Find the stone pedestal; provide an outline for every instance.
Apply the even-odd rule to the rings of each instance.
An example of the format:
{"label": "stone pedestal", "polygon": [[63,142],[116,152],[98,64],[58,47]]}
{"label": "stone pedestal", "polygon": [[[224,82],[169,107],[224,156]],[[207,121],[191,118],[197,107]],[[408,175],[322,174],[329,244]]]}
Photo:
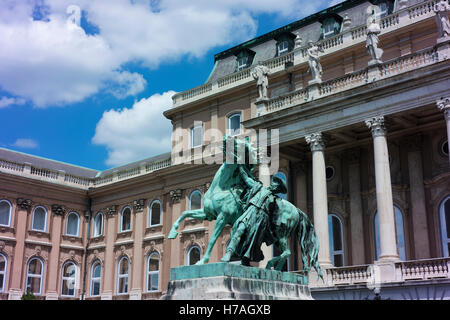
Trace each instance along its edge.
{"label": "stone pedestal", "polygon": [[259,99],[255,101],[256,111],[256,116],[261,116],[267,113],[267,108],[269,100],[267,99]]}
{"label": "stone pedestal", "polygon": [[167,293],[160,299],[167,300],[221,300],[219,299],[234,300],[312,300],[311,294],[307,285],[307,277],[297,274],[244,266],[228,263],[211,263],[203,265],[183,266],[176,268],[172,268]]}

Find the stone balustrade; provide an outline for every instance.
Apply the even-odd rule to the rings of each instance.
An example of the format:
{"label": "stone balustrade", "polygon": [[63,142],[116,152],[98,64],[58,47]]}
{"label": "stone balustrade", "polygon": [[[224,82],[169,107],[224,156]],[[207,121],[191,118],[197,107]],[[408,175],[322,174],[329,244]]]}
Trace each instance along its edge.
{"label": "stone balustrade", "polygon": [[55,183],[86,190],[90,187],[97,186],[106,185],[110,183],[131,178],[151,172],[163,169],[171,166],[171,159],[169,155],[166,159],[141,164],[134,167],[116,171],[113,173],[98,177],[92,178],[82,177],[71,174],[68,174],[63,171],[58,171],[47,168],[40,168],[33,166],[28,163],[17,163],[2,159],[0,159],[0,172],[23,176],[29,178]]}
{"label": "stone balustrade", "polygon": [[[389,281],[383,280],[381,282],[388,282],[403,283],[412,281],[433,279],[437,280],[442,279],[450,279],[450,257],[445,258],[438,258],[417,260],[393,262],[394,268],[394,273]],[[314,287],[330,287],[346,285],[365,285],[372,286],[376,285],[379,280],[380,274],[377,275],[377,264],[366,265],[325,268],[326,277],[324,282],[319,280],[309,284]]]}
{"label": "stone balustrade", "polygon": [[[207,83],[195,88],[173,95],[173,107],[178,107],[238,86],[255,81],[251,75],[251,67],[223,77],[212,83]],[[434,17],[433,7],[436,1],[430,0],[419,4],[405,8],[383,18],[379,22],[381,31],[380,36],[397,30],[414,23]],[[316,43],[323,51],[322,56],[326,56],[355,45],[366,41],[366,25],[359,25],[344,31],[338,34]],[[304,45],[287,54],[264,61],[263,64],[269,68],[271,74],[279,72],[285,69],[285,65],[289,62],[296,66],[308,63],[307,46]]]}

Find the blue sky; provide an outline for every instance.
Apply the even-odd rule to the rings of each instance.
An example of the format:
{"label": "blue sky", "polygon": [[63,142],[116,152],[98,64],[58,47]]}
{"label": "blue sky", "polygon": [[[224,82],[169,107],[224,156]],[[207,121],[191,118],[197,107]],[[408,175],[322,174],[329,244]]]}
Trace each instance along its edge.
{"label": "blue sky", "polygon": [[162,111],[171,107],[171,96],[176,92],[184,91],[204,83],[213,68],[214,54],[340,2],[336,0],[319,0],[312,2],[293,0],[189,0],[1,0],[0,5],[0,103],[0,147],[6,148],[94,169],[102,170],[170,151],[171,122],[162,116]]}

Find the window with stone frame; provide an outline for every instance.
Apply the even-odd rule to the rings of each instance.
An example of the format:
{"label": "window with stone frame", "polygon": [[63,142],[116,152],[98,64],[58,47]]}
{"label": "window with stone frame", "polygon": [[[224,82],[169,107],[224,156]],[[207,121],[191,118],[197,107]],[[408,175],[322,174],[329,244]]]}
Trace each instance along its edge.
{"label": "window with stone frame", "polygon": [[32,230],[45,232],[47,228],[47,210],[43,207],[39,206],[34,209],[32,217]]}
{"label": "window with stone frame", "polygon": [[203,142],[203,125],[194,125],[196,126],[192,127],[190,132],[191,134],[191,148],[202,146]]}
{"label": "window with stone frame", "polygon": [[120,229],[121,232],[130,231],[131,229],[131,209],[130,207],[126,207],[122,210],[121,214]]}
{"label": "window with stone frame", "polygon": [[91,268],[91,277],[90,292],[90,296],[98,296],[100,295],[101,275],[101,265],[100,261],[95,261]]}
{"label": "window with stone frame", "polygon": [[61,295],[64,296],[74,297],[76,294],[76,283],[77,271],[77,267],[75,263],[71,261],[69,261],[64,264],[62,268]]}
{"label": "window with stone frame", "polygon": [[103,225],[104,217],[102,212],[98,212],[95,216],[94,219],[93,224],[93,237],[97,237],[102,235],[103,233]]}
{"label": "window with stone frame", "polygon": [[202,194],[199,190],[195,190],[193,191],[192,191],[189,197],[189,210],[194,210],[201,209],[202,207]]}
{"label": "window with stone frame", "polygon": [[450,257],[450,194],[441,202],[439,210],[440,222],[441,243],[442,245],[442,253],[443,257]]}
{"label": "window with stone frame", "polygon": [[149,217],[148,226],[153,226],[162,224],[161,223],[161,202],[158,200],[153,200],[150,206],[150,215]]}
{"label": "window with stone frame", "polygon": [[3,226],[9,226],[11,225],[12,207],[12,206],[8,200],[3,199],[1,200],[0,201],[0,225]]}
{"label": "window with stone frame", "polygon": [[239,135],[241,132],[241,112],[237,112],[232,114],[227,117],[227,127],[228,135],[233,136]]}
{"label": "window with stone frame", "polygon": [[342,222],[339,216],[332,213],[328,215],[329,244],[330,256],[331,261],[335,267],[340,267],[345,265],[344,237],[343,226]]}
{"label": "window with stone frame", "polygon": [[44,268],[44,263],[40,258],[34,257],[29,260],[27,267],[27,275],[26,290],[29,291],[35,295],[41,295],[42,291],[42,284]]}
{"label": "window with stone frame", "polygon": [[7,271],[7,260],[6,256],[1,253],[0,254],[0,293],[4,292],[5,290],[6,279]]}
{"label": "window with stone frame", "polygon": [[128,258],[124,256],[120,259],[118,263],[117,276],[117,294],[128,294],[129,286],[129,262]]}
{"label": "window with stone frame", "polygon": [[193,265],[199,261],[201,257],[201,250],[199,246],[195,245],[193,245],[188,249],[187,254],[186,265]]}
{"label": "window with stone frame", "polygon": [[80,220],[79,215],[75,212],[71,212],[67,215],[66,220],[66,235],[68,235],[78,237],[79,235],[79,228]]}
{"label": "window with stone frame", "polygon": [[160,257],[158,253],[154,252],[149,255],[147,263],[147,292],[152,292],[159,291],[159,277],[160,261]]}

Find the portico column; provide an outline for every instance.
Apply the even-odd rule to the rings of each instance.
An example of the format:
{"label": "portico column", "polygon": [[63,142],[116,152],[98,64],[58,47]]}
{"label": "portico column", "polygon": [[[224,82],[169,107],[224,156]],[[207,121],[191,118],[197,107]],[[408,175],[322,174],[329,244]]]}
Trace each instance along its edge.
{"label": "portico column", "polygon": [[[449,144],[450,142],[450,97],[442,97],[441,99],[437,101],[437,106],[440,110],[444,112],[445,122],[446,120],[447,136],[447,140]],[[449,153],[449,162],[450,160],[450,152]],[[450,146],[449,149],[450,150]]]}
{"label": "portico column", "polygon": [[397,252],[395,226],[395,221],[393,205],[392,190],[390,173],[389,158],[387,145],[385,121],[383,116],[376,116],[365,121],[366,125],[371,129],[373,138],[376,187],[377,208],[380,237],[380,251],[379,261],[391,261],[400,260],[399,256]]}
{"label": "portico column", "polygon": [[326,171],[324,153],[325,143],[321,132],[317,132],[306,136],[306,141],[310,146],[312,153],[312,167],[313,189],[313,209],[314,225],[319,241],[320,247],[318,261],[322,267],[331,267],[332,265],[330,258],[328,223],[328,203],[326,177]]}

